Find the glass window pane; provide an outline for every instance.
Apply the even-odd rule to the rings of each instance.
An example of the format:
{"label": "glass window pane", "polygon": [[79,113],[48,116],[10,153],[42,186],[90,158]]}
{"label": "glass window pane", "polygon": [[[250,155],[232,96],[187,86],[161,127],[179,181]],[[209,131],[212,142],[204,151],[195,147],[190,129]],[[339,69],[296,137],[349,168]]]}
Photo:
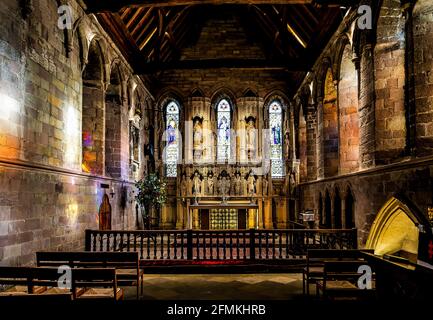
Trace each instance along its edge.
{"label": "glass window pane", "polygon": [[178,140],[179,116],[179,107],[176,103],[172,101],[167,105],[166,112],[166,128],[167,134],[166,157],[165,161],[166,163],[166,177],[177,177],[178,146]]}
{"label": "glass window pane", "polygon": [[218,136],[217,141],[217,157],[218,161],[225,161],[229,159],[231,151],[230,146],[230,127],[231,121],[230,104],[226,99],[222,99],[219,103],[217,109],[217,132]]}
{"label": "glass window pane", "polygon": [[271,171],[271,177],[284,177],[284,166],[282,154],[282,143],[283,145],[282,136],[282,107],[280,103],[276,101],[271,103],[269,110],[270,140],[270,149]]}

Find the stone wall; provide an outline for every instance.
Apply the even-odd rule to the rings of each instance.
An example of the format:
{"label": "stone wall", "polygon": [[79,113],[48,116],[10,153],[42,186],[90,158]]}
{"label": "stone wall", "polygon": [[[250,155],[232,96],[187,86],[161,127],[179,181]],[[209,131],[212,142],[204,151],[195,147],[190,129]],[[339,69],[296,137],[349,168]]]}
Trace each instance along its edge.
{"label": "stone wall", "polygon": [[430,154],[433,147],[433,111],[432,107],[433,103],[433,7],[430,1],[426,0],[419,0],[414,9],[414,26],[413,30],[414,36],[414,57],[416,108],[416,146],[418,154]]}
{"label": "stone wall", "polygon": [[[316,214],[316,225],[328,227],[351,227],[347,211],[353,196],[354,222],[359,231],[359,241],[361,245],[365,244],[371,225],[381,207],[393,196],[400,198],[426,215],[429,207],[433,206],[431,136],[430,132],[432,127],[431,109],[433,90],[429,76],[432,68],[431,31],[433,27],[433,5],[431,1],[421,0],[415,4],[412,18],[409,4],[402,8],[400,2],[395,0],[384,0],[379,7],[372,6],[378,17],[377,24],[372,31],[357,30],[355,12],[349,13],[315,64],[312,72],[306,77],[295,98],[305,96],[305,88],[311,88],[308,99],[299,99],[299,103],[310,110],[307,116],[307,182],[300,184],[299,191],[300,197],[299,202],[301,210],[313,209]],[[337,106],[339,113],[339,176],[327,177],[323,175],[322,159],[326,159],[328,151],[322,145],[322,129],[326,120],[322,95],[325,89],[324,74],[330,65],[339,91]],[[404,87],[411,85],[411,62],[415,71],[415,100],[408,96],[414,89]],[[408,131],[409,121],[414,121],[416,141],[415,151],[410,144],[412,132]],[[414,53],[410,52],[412,46],[407,46],[407,38],[411,31],[414,36]],[[410,110],[415,110],[416,117],[412,118]],[[415,61],[405,61],[412,55]],[[316,149],[309,147],[316,145]]]}
{"label": "stone wall", "polygon": [[[186,101],[196,89],[200,89],[204,96],[211,98],[219,89],[224,88],[233,93],[234,97],[241,97],[249,88],[262,99],[276,90],[280,90],[287,95],[295,89],[290,87],[288,82],[289,74],[283,71],[275,70],[262,70],[254,69],[250,70],[240,69],[222,68],[220,69],[207,69],[175,70],[165,71],[158,79],[155,96],[161,96],[168,90],[173,90]],[[228,12],[209,19],[205,24],[196,43],[184,48],[181,55],[181,59],[190,59],[194,60],[203,59],[230,58],[249,59],[264,59],[263,51],[258,41],[248,37],[239,19],[233,13]]]}
{"label": "stone wall", "polygon": [[[135,206],[128,170],[112,172],[111,176],[120,180],[105,177],[105,125],[111,118],[105,118],[105,92],[108,87],[112,61],[118,60],[122,66],[122,97],[131,87],[145,93],[143,100],[151,99],[140,80],[133,76],[129,66],[92,16],[84,16],[84,10],[74,1],[70,1],[74,23],[83,16],[75,32],[59,29],[56,1],[46,0],[34,1],[33,11],[24,16],[20,1],[8,0],[0,2],[0,190],[0,255],[1,265],[31,264],[36,250],[81,249],[84,244],[84,229],[89,228],[98,228],[98,210],[104,191],[101,187],[101,182],[114,188],[115,196],[111,197],[113,229],[134,228],[136,223]],[[129,168],[129,136],[124,134],[115,136],[125,148],[114,150],[121,156],[113,158],[116,167]],[[122,100],[123,105],[113,113],[127,123],[132,102]],[[88,149],[82,149],[86,139],[81,133],[86,127],[96,129]],[[82,159],[96,160],[92,175],[82,171]],[[99,46],[101,56],[89,54],[95,44]],[[97,65],[96,69],[89,68],[84,72],[86,65]],[[100,80],[94,81],[99,72]],[[111,128],[120,126],[114,122]]]}
{"label": "stone wall", "polygon": [[[343,204],[340,212],[336,212],[334,205],[334,200],[336,196],[336,189],[340,197],[344,201],[350,189],[352,193],[355,201],[354,216],[355,225],[358,229],[359,242],[361,246],[366,242],[370,228],[376,215],[389,198],[397,196],[401,199],[406,199],[421,211],[427,213],[427,208],[431,205],[433,198],[432,180],[433,174],[433,162],[431,158],[422,161],[389,165],[368,170],[358,173],[347,175],[343,175],[334,179],[326,179],[301,185],[304,200],[303,204],[305,209],[312,209],[317,215],[319,220],[319,213],[320,205],[319,199],[321,194],[324,201],[326,192],[330,194],[332,206],[331,207],[332,220],[335,221],[335,217],[338,213],[345,227],[344,219],[345,213]],[[325,205],[323,201],[322,206],[324,215],[324,209]]]}

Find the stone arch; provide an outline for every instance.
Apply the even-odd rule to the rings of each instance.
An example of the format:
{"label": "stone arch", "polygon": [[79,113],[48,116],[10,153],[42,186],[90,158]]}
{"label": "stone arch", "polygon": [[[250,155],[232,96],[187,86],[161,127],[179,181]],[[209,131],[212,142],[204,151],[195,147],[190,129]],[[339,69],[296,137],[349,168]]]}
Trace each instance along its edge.
{"label": "stone arch", "polygon": [[[268,127],[268,108],[270,104],[274,101],[278,101],[281,105],[283,109],[283,123],[287,122],[285,121],[289,119],[290,119],[290,106],[289,101],[290,101],[285,93],[280,90],[273,90],[264,97],[264,106],[263,111],[264,127],[265,125],[267,129]],[[287,129],[289,128],[284,128]]]}
{"label": "stone arch", "polygon": [[236,100],[237,102],[236,96],[233,91],[228,88],[224,87],[220,87],[219,89],[215,90],[210,99],[212,108],[216,109],[216,107],[221,100],[223,99],[227,99],[231,104],[232,111],[235,111],[235,106]]}
{"label": "stone arch", "polygon": [[333,228],[337,229],[341,229],[342,227],[342,202],[339,188],[336,186],[334,190],[333,201]]}
{"label": "stone arch", "polygon": [[395,197],[391,197],[383,206],[379,211],[371,227],[369,235],[367,240],[366,247],[370,249],[374,249],[376,255],[386,255],[384,254],[399,255],[408,258],[413,261],[417,261],[419,234],[418,226],[425,223],[408,204]]}
{"label": "stone arch", "polygon": [[319,111],[320,116],[318,120],[318,125],[319,145],[321,152],[319,169],[323,169],[323,177],[332,177],[338,175],[339,165],[339,137],[338,118],[337,97],[337,93],[331,68],[328,68],[323,85],[323,100],[322,107]]}
{"label": "stone arch", "polygon": [[119,63],[113,63],[110,72],[110,80],[105,95],[105,174],[113,178],[120,178],[122,175],[122,165],[125,161],[122,161],[122,126],[123,92],[122,85],[123,81]]}
{"label": "stone arch", "polygon": [[104,85],[105,81],[104,64],[102,50],[99,42],[95,40],[90,44],[86,67],[83,72],[82,105],[82,170],[85,172],[100,175],[104,175],[104,120],[105,98]]}
{"label": "stone arch", "polygon": [[201,97],[205,97],[203,90],[201,90],[201,89],[197,87],[192,90],[191,91],[190,97],[195,98]]}
{"label": "stone arch", "polygon": [[325,57],[322,61],[318,71],[317,71],[314,83],[313,90],[312,94],[316,102],[320,102],[323,100],[326,77],[329,70],[332,72],[332,63],[330,58],[329,57]]}
{"label": "stone arch", "polygon": [[413,10],[413,33],[414,56],[417,59],[414,59],[415,97],[414,105],[416,105],[416,138],[415,136],[417,155],[427,155],[432,153],[433,145],[433,132],[430,126],[433,115],[432,103],[433,99],[433,91],[431,83],[433,82],[433,58],[431,54],[426,54],[426,52],[433,52],[433,26],[432,17],[433,5],[431,1],[427,0],[418,0]]}
{"label": "stone arch", "polygon": [[307,131],[307,127],[305,111],[306,109],[305,104],[305,100],[299,99],[297,106],[297,112],[295,112],[295,132],[296,136],[295,143],[296,158],[300,160],[300,169],[299,167],[300,182],[304,182],[307,181],[307,150],[308,146]]}
{"label": "stone arch", "polygon": [[247,88],[247,89],[243,91],[243,97],[251,98],[258,97],[258,95],[256,91],[250,88]]}
{"label": "stone arch", "polygon": [[352,189],[349,184],[346,189],[344,201],[345,206],[344,207],[344,217],[345,215],[344,224],[344,228],[348,229],[355,228],[355,197],[353,193]]}
{"label": "stone arch", "polygon": [[406,142],[405,92],[404,88],[405,82],[405,40],[404,35],[405,21],[399,0],[383,0],[380,8],[378,11],[378,16],[376,32],[376,43],[374,48],[375,101],[375,114],[376,164],[386,164],[394,161],[403,155],[405,151]]}
{"label": "stone arch", "polygon": [[323,199],[322,192],[319,192],[318,203],[318,213],[319,227],[322,227],[324,224],[324,212]]}
{"label": "stone arch", "polygon": [[332,228],[332,214],[331,201],[331,197],[328,189],[327,188],[325,192],[324,205],[324,227],[329,229]]}
{"label": "stone arch", "polygon": [[347,38],[342,47],[339,67],[338,98],[338,103],[339,141],[339,170],[340,174],[344,174],[353,172],[359,170],[359,125],[358,98],[359,94],[358,89],[358,74],[355,65],[352,61],[352,48]]}

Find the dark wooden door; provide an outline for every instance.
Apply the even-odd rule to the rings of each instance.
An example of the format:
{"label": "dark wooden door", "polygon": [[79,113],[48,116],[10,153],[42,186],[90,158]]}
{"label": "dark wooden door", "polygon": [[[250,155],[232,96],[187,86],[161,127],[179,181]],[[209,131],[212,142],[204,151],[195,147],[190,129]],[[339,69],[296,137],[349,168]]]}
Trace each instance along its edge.
{"label": "dark wooden door", "polygon": [[107,194],[104,194],[102,203],[99,209],[99,229],[102,230],[111,230],[111,223],[112,209],[110,204],[109,199]]}
{"label": "dark wooden door", "polygon": [[200,212],[201,230],[209,230],[209,210],[205,209],[201,209]]}
{"label": "dark wooden door", "polygon": [[247,210],[245,209],[239,209],[238,212],[238,229],[246,229],[247,227]]}

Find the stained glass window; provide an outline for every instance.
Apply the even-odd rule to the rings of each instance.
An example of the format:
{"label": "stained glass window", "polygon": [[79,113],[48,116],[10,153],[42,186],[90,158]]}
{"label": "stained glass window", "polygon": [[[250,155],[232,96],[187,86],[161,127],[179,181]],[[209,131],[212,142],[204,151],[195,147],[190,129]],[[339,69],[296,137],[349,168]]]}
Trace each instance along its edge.
{"label": "stained glass window", "polygon": [[276,178],[284,176],[284,166],[282,156],[282,105],[277,101],[275,101],[270,104],[269,111],[270,138],[270,149],[271,171],[271,176]]}
{"label": "stained glass window", "polygon": [[177,166],[179,147],[178,142],[178,138],[179,130],[178,132],[179,124],[179,107],[176,102],[172,101],[167,105],[166,112],[166,128],[167,140],[165,160],[166,170],[166,177],[177,177]]}
{"label": "stained glass window", "polygon": [[217,109],[217,135],[218,133],[217,142],[217,161],[225,161],[229,159],[231,151],[230,144],[230,131],[231,119],[230,104],[226,99],[222,99],[219,103]]}

